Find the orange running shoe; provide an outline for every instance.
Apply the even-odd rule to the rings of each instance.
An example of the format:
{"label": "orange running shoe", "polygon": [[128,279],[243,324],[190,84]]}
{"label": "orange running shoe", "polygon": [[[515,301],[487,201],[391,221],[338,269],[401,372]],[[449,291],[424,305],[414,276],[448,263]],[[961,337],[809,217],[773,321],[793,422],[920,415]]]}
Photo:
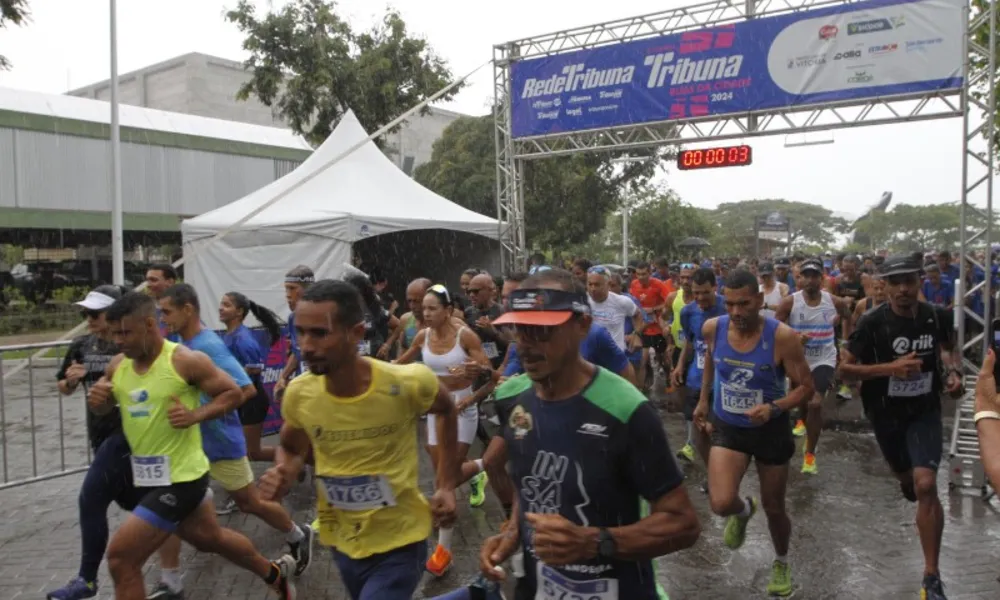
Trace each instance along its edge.
{"label": "orange running shoe", "polygon": [[425,566],[426,570],[436,577],[442,577],[450,568],[452,564],[452,553],[439,544],[436,547],[434,552],[427,561]]}

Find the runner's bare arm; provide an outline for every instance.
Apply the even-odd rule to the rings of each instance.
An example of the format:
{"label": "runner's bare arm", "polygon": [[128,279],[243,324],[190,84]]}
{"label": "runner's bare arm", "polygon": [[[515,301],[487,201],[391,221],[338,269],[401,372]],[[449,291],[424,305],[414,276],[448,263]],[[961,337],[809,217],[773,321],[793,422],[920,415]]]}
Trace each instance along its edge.
{"label": "runner's bare arm", "polygon": [[787,323],[791,314],[792,309],[794,305],[794,297],[790,296],[785,296],[781,301],[775,311],[775,318],[783,323]]}
{"label": "runner's bare arm", "polygon": [[88,394],[88,406],[93,413],[97,415],[104,415],[110,413],[116,403],[112,387],[112,381],[114,373],[117,367],[125,357],[124,354],[118,354],[112,358],[105,370],[105,374],[93,385],[92,385]]}
{"label": "runner's bare arm", "polygon": [[426,329],[423,329],[418,332],[409,348],[400,356],[392,362],[395,364],[408,364],[415,360],[421,351],[421,350],[426,338]]}
{"label": "runner's bare arm", "polygon": [[401,337],[404,329],[401,324],[407,322],[412,316],[412,312],[407,312],[400,319],[400,326],[398,326],[392,329],[389,339],[387,340],[386,344],[391,347],[397,343]]}
{"label": "runner's bare arm", "polygon": [[289,351],[284,368],[282,370],[277,382],[279,384],[283,387],[287,382],[292,374],[298,370],[299,364],[298,358],[290,351]]}
{"label": "runner's bare arm", "polygon": [[203,392],[211,400],[206,404],[202,405],[192,411],[196,422],[201,422],[222,417],[228,412],[235,410],[243,403],[243,392],[229,375],[217,367],[207,355],[201,352],[184,349],[174,352],[172,359],[175,371],[191,385]]}
{"label": "runner's bare arm", "polygon": [[460,469],[461,463],[457,449],[457,410],[448,387],[439,379],[439,385],[434,401],[427,412],[436,415],[435,421],[438,444],[438,456],[436,489],[443,490],[454,490]]}
{"label": "runner's bare arm", "polygon": [[[615,541],[617,550],[615,554],[616,559],[630,561],[639,561],[650,560],[694,546],[700,536],[701,528],[698,517],[684,486],[679,485],[650,504],[650,515],[629,526],[609,528],[609,532]],[[599,532],[599,528],[588,528],[588,542],[596,557]]]}
{"label": "runner's bare arm", "polygon": [[842,339],[845,340],[849,339],[853,324],[852,314],[850,307],[850,301],[846,299],[834,297],[834,303],[841,320],[841,331]]}
{"label": "runner's bare arm", "polygon": [[782,298],[789,296],[789,289],[788,284],[779,282],[777,285],[779,286],[779,293]]}
{"label": "runner's bare arm", "polygon": [[284,471],[289,481],[295,481],[305,464],[311,449],[311,443],[305,430],[294,426],[285,421],[282,425],[279,435],[279,444],[276,450],[275,459],[275,466]]}
{"label": "runner's bare arm", "polygon": [[482,341],[476,333],[468,327],[464,327],[461,331],[460,340],[462,347],[473,361],[486,369],[490,369],[491,365],[489,358],[486,355],[482,345]]}
{"label": "runner's bare arm", "polygon": [[803,404],[814,395],[814,384],[811,372],[805,357],[805,352],[799,334],[789,326],[781,324],[775,334],[775,351],[777,363],[782,365],[787,375],[794,385],[790,392],[784,397],[773,403],[783,411],[787,411]]}

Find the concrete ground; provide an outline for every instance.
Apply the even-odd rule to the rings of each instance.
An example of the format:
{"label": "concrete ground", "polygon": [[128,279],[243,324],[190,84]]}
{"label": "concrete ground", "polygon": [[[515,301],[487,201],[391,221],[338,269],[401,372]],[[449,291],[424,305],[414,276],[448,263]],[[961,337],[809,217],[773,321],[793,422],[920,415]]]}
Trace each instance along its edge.
{"label": "concrete ground", "polygon": [[[787,501],[794,528],[790,557],[798,598],[888,600],[918,597],[923,562],[914,523],[914,507],[902,498],[870,434],[828,430],[822,437],[818,455],[819,475],[808,478],[798,473],[802,454],[795,456]],[[81,473],[0,490],[0,600],[40,598],[75,575],[79,553],[77,498]],[[26,372],[4,383],[2,443],[5,480],[11,482],[85,465],[87,453],[83,419],[82,394],[59,401],[54,385],[54,369],[33,369],[30,386]],[[731,552],[722,544],[723,521],[709,513],[707,498],[697,489],[705,474],[699,466],[690,467],[687,486],[704,528],[701,539],[692,549],[657,560],[658,578],[673,599],[743,600],[762,598],[773,555],[764,518],[756,517],[749,526],[747,543],[739,552]],[[946,473],[941,473],[941,487],[946,517],[941,569],[951,600],[994,599],[1000,597],[1000,531],[995,504],[984,504],[979,498],[947,494]],[[455,568],[440,581],[427,580],[418,597],[430,597],[466,583],[475,576],[479,543],[497,529],[503,517],[492,495],[482,509],[469,509],[463,489],[454,544]],[[266,598],[262,583],[217,557],[198,554],[186,547],[183,557],[188,600]],[[339,600],[347,598],[331,559],[322,552],[299,583],[300,599]],[[220,518],[224,524],[246,533],[265,554],[275,557],[283,552],[281,537],[255,518],[237,514]],[[285,503],[299,521],[311,519],[312,489],[301,484]],[[683,425],[678,414],[663,412],[664,423],[675,448],[683,442]],[[422,456],[422,485],[430,492],[432,479],[427,459]],[[107,571],[102,569],[100,598],[112,598]],[[756,494],[756,478],[752,468],[743,486],[746,494]],[[112,528],[121,522],[122,515],[116,506],[110,510]],[[856,401],[829,410],[857,412]],[[157,570],[150,565],[146,581],[154,582]]]}

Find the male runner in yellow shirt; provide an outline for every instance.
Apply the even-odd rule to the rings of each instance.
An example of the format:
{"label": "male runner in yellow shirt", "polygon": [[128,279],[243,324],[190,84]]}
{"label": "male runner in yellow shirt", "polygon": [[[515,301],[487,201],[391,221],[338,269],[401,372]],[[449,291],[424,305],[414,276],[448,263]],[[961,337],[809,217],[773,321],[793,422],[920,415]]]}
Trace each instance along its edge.
{"label": "male runner in yellow shirt", "polygon": [[[358,343],[365,335],[363,304],[357,289],[345,282],[325,279],[311,285],[295,307],[296,333],[308,371],[288,384],[282,404],[283,423],[275,465],[260,479],[261,492],[265,498],[281,498],[295,481],[311,446],[315,459],[321,543],[331,546],[345,586],[354,600],[410,600],[419,582],[427,556],[427,542],[434,518],[442,527],[454,522],[455,506],[454,487],[459,468],[457,457],[457,416],[451,394],[424,364],[394,365],[358,355]],[[436,491],[429,505],[418,486],[417,419],[427,411],[436,415],[441,460],[438,464]]]}

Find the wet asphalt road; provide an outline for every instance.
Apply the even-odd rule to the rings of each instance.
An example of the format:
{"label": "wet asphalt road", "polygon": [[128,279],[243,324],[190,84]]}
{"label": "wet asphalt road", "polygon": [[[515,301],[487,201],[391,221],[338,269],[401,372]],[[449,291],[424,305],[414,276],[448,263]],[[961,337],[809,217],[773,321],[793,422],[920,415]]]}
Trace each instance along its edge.
{"label": "wet asphalt road", "polygon": [[[914,523],[914,508],[901,497],[869,434],[825,431],[818,453],[819,476],[801,476],[801,440],[789,484],[788,508],[793,524],[790,558],[797,599],[917,599],[923,563]],[[76,499],[82,475],[77,474],[0,491],[0,600],[44,597],[44,592],[74,576],[79,553]],[[689,476],[687,486],[702,522],[702,537],[693,549],[658,560],[657,574],[672,599],[743,600],[763,597],[773,554],[762,514],[750,523],[746,545],[735,554],[722,545],[722,520],[709,514],[707,498],[697,489],[705,474],[699,466],[685,466]],[[64,399],[62,435],[58,423],[60,407],[53,380],[54,369],[33,369],[34,426],[26,373],[3,386],[6,479],[14,480],[87,464],[82,394]],[[946,518],[941,568],[950,599],[1000,599],[1000,521],[996,513],[997,503],[986,505],[979,498],[948,494],[944,472],[940,479]],[[455,568],[440,581],[427,581],[421,592],[427,598],[467,582],[475,575],[479,542],[499,527],[502,517],[492,495],[482,509],[469,509],[462,492],[459,525],[455,534]],[[188,600],[267,597],[261,583],[220,558],[197,554],[186,547],[183,557]],[[321,553],[300,583],[300,599],[347,599],[331,559]],[[256,518],[238,514],[222,517],[222,522],[249,535],[265,554],[276,556],[282,552],[281,538]],[[286,503],[299,521],[311,518],[311,488],[302,484]],[[678,414],[663,414],[668,433],[675,448],[683,441],[683,426]],[[756,494],[756,476],[752,466],[744,483],[743,493]],[[429,463],[422,455],[422,482],[429,491],[432,480]],[[109,511],[113,528],[122,520],[116,506]],[[98,598],[112,598],[109,588],[103,587]],[[147,581],[155,581],[155,568],[148,569]],[[102,569],[102,582],[108,582],[106,570]]]}

